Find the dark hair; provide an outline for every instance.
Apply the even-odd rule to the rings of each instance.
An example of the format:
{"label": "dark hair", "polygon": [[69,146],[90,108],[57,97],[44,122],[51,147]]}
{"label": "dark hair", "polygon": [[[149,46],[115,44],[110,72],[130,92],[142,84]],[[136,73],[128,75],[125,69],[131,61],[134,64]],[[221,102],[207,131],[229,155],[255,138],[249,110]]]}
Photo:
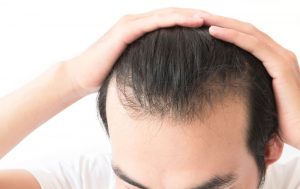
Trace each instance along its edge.
{"label": "dark hair", "polygon": [[118,89],[123,95],[122,105],[133,112],[154,115],[172,115],[183,120],[191,120],[197,118],[205,118],[202,113],[228,96],[234,95],[241,98],[245,104],[248,110],[249,126],[247,132],[247,142],[249,151],[254,157],[258,166],[260,175],[260,183],[263,183],[265,177],[266,169],[264,158],[266,144],[271,137],[278,133],[278,123],[276,106],[272,86],[272,79],[266,70],[261,61],[248,52],[232,44],[217,39],[211,36],[208,31],[208,27],[190,28],[178,26],[163,28],[150,32],[146,34],[129,45],[118,59],[111,72],[104,82],[99,92],[98,103],[99,112],[105,127],[107,134],[109,134],[106,116],[106,100],[107,90],[110,80],[115,76]]}

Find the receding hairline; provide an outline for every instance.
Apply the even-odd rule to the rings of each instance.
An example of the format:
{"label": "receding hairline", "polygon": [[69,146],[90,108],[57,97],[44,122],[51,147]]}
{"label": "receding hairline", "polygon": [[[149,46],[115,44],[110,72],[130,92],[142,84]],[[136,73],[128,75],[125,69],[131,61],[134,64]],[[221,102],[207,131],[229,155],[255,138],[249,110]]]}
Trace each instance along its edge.
{"label": "receding hairline", "polygon": [[151,119],[160,120],[167,119],[171,120],[180,124],[184,124],[189,125],[193,122],[196,121],[203,123],[213,115],[215,110],[228,104],[233,103],[241,104],[246,113],[247,125],[249,125],[250,113],[249,109],[250,107],[249,97],[249,93],[244,90],[234,88],[226,90],[222,95],[216,95],[212,100],[208,100],[206,104],[199,104],[197,109],[193,110],[193,115],[183,114],[181,115],[176,112],[169,111],[168,113],[162,114],[158,111],[151,112],[144,108],[139,106],[138,102],[134,98],[131,94],[132,94],[131,88],[127,86],[122,83],[122,84],[117,83],[116,76],[112,75],[108,84],[108,89],[107,94],[111,89],[113,85],[116,90],[118,98],[122,106],[127,112],[129,116],[134,119]]}

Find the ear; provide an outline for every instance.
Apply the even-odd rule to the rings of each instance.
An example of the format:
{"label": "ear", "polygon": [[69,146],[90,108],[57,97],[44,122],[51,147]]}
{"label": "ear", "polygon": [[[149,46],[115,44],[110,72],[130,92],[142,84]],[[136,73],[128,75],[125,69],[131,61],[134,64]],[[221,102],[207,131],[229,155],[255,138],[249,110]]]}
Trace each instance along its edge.
{"label": "ear", "polygon": [[265,163],[266,167],[267,167],[277,161],[281,156],[283,149],[284,144],[283,142],[277,134],[276,133],[267,143],[265,149]]}

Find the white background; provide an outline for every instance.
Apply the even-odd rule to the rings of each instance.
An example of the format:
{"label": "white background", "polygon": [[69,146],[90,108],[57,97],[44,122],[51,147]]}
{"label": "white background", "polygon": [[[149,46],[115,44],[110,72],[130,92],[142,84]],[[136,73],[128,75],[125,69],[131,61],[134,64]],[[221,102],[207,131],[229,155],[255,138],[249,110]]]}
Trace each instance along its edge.
{"label": "white background", "polygon": [[[296,1],[287,0],[233,1],[206,0],[192,1],[131,1],[127,0],[121,1],[61,0],[29,0],[25,1],[19,0],[0,0],[0,97],[5,95],[29,82],[55,63],[71,57],[83,50],[96,40],[117,21],[120,16],[130,13],[137,13],[158,8],[171,6],[199,8],[217,14],[232,17],[252,23],[272,37],[281,44],[295,52],[299,58],[300,48],[300,19],[299,6]],[[0,168],[16,167],[38,161],[72,157],[81,154],[91,154],[110,151],[109,143],[98,119],[96,108],[96,94],[84,98],[63,111],[36,130],[23,141],[0,161]],[[299,156],[300,152],[290,147],[286,147],[280,162],[284,162],[295,156]]]}

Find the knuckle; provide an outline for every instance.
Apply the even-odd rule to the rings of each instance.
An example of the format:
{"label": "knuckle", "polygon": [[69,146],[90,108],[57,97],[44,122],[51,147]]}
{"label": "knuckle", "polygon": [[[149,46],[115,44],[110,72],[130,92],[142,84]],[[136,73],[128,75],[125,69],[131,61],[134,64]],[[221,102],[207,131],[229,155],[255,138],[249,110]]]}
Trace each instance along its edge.
{"label": "knuckle", "polygon": [[120,19],[120,21],[126,21],[132,18],[134,16],[131,14],[127,14],[123,15]]}
{"label": "knuckle", "polygon": [[170,7],[166,9],[166,12],[169,13],[173,13],[179,10],[177,9],[179,8],[174,7]]}
{"label": "knuckle", "polygon": [[297,60],[297,57],[295,53],[291,51],[288,51],[290,59],[294,62],[298,61]]}
{"label": "knuckle", "polygon": [[295,69],[299,69],[299,64],[298,63],[296,54],[290,51],[289,52],[289,62],[293,65]]}
{"label": "knuckle", "polygon": [[153,17],[153,19],[158,20],[158,19],[163,17],[163,16],[166,14],[162,12],[158,12],[152,15]]}
{"label": "knuckle", "polygon": [[124,23],[123,20],[121,20],[117,22],[113,28],[115,29],[113,30],[118,30],[124,27]]}
{"label": "knuckle", "polygon": [[253,45],[252,43],[253,47],[269,48],[268,47],[268,45],[257,38],[256,37],[252,37],[252,41]]}
{"label": "knuckle", "polygon": [[121,17],[119,19],[116,24],[115,24],[113,28],[117,30],[126,27],[127,24],[130,19],[132,19],[133,15],[131,14],[128,14],[124,15]]}
{"label": "knuckle", "polygon": [[177,12],[174,12],[172,15],[172,17],[176,20],[180,19],[185,16],[183,16],[183,15]]}
{"label": "knuckle", "polygon": [[121,22],[123,21],[119,22],[111,29],[112,33],[117,34],[118,34],[117,36],[120,34],[124,34],[127,29],[128,31],[129,24],[125,22]]}
{"label": "knuckle", "polygon": [[281,70],[282,76],[290,76],[293,72],[293,66],[288,65],[290,64],[286,64],[280,68],[282,69]]}
{"label": "knuckle", "polygon": [[247,27],[247,29],[250,31],[256,31],[257,30],[256,26],[251,23],[247,23],[246,21]]}
{"label": "knuckle", "polygon": [[292,52],[288,50],[287,52],[287,56],[285,57],[283,57],[283,61],[284,61],[290,66],[286,66],[288,70],[288,71],[293,72],[291,71],[298,70],[299,68],[299,66],[297,60],[296,54],[295,54]]}

